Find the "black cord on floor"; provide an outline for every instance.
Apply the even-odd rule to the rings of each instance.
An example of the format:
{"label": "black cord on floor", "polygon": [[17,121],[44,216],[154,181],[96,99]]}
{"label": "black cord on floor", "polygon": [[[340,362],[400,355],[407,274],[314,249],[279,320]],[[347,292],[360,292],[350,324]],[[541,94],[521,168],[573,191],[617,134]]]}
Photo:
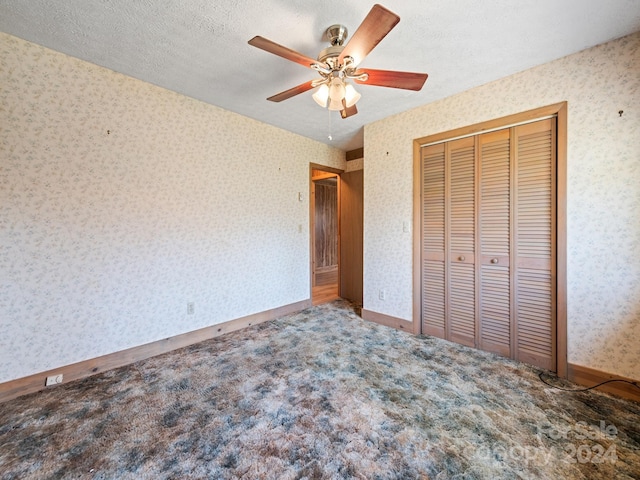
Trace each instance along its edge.
{"label": "black cord on floor", "polygon": [[636,382],[618,379],[613,379],[605,381],[587,388],[575,389],[569,389],[557,386],[550,383],[543,378],[544,372],[540,372],[538,376],[542,382],[551,387],[560,390],[570,392],[583,392],[588,391],[609,383],[616,382],[620,382],[629,384],[634,386],[640,390],[640,385]]}

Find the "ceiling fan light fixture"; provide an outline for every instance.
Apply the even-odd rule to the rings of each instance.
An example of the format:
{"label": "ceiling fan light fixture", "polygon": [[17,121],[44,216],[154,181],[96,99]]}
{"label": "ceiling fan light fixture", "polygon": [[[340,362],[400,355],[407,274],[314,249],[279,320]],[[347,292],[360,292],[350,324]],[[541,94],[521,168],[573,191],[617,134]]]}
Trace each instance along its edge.
{"label": "ceiling fan light fixture", "polygon": [[352,85],[347,83],[344,78],[336,76],[332,78],[328,83],[321,84],[316,92],[311,96],[317,104],[324,108],[328,105],[328,109],[332,111],[341,111],[346,108],[354,106],[361,96]]}
{"label": "ceiling fan light fixture", "polygon": [[312,96],[312,97],[317,104],[323,108],[327,107],[327,101],[329,97],[329,88],[326,84],[322,84],[318,89]]}

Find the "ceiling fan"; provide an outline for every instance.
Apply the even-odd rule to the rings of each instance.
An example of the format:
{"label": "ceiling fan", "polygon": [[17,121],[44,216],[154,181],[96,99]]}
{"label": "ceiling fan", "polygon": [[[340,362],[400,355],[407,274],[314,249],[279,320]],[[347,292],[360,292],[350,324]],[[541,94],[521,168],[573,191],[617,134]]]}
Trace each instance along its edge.
{"label": "ceiling fan", "polygon": [[260,36],[253,37],[248,43],[253,46],[317,71],[321,78],[309,81],[272,96],[266,100],[279,102],[318,87],[312,98],[320,105],[341,113],[342,119],[357,114],[356,102],[362,97],[347,80],[360,84],[404,89],[420,91],[428,76],[424,73],[419,73],[357,68],[364,59],[395,26],[400,20],[399,16],[380,5],[375,4],[349,41],[345,44],[348,33],[346,27],[338,24],[330,26],[326,31],[326,36],[331,45],[320,52],[316,60]]}

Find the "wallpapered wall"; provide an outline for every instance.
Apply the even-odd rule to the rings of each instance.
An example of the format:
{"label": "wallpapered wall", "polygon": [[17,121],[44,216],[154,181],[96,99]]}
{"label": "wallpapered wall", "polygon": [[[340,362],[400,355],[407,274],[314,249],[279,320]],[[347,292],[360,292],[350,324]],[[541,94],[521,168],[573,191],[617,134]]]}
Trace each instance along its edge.
{"label": "wallpapered wall", "polygon": [[[640,40],[640,33],[625,37],[389,118],[365,127],[365,249],[364,308],[409,320],[412,316],[412,234],[402,232],[402,223],[412,221],[412,141],[417,138],[563,101],[568,101],[568,362],[640,379],[640,223]],[[379,289],[386,290],[385,301],[378,300]]]}
{"label": "wallpapered wall", "polygon": [[[309,298],[309,161],[344,169],[344,153],[336,149],[0,33],[0,332],[0,382],[6,381]],[[187,315],[187,302],[194,302],[194,315]],[[303,192],[303,202],[298,202],[298,192]]]}

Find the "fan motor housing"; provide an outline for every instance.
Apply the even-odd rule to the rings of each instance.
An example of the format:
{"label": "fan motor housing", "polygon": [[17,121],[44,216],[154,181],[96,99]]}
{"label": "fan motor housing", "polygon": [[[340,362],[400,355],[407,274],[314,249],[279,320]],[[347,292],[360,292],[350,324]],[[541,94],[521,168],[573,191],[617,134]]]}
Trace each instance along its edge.
{"label": "fan motor housing", "polygon": [[324,49],[320,52],[318,56],[318,60],[329,65],[334,69],[338,66],[333,64],[337,61],[337,59],[345,47],[340,45],[341,46],[336,45],[337,46],[331,46]]}

